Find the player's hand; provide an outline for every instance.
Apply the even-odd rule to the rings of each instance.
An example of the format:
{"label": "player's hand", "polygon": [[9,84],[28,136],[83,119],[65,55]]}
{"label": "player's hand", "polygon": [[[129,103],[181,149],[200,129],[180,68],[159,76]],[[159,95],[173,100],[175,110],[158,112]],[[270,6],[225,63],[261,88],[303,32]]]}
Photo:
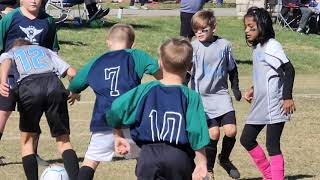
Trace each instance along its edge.
{"label": "player's hand", "polygon": [[253,99],[254,91],[253,87],[252,87],[247,90],[246,91],[244,95],[245,100],[250,103],[251,103],[252,99]]}
{"label": "player's hand", "polygon": [[0,94],[5,97],[8,97],[9,95],[9,91],[10,87],[8,83],[4,82],[3,81],[0,85]]}
{"label": "player's hand", "polygon": [[115,136],[115,150],[118,154],[123,155],[127,154],[130,150],[130,145],[128,141],[128,140],[125,139],[125,138],[117,136]]}
{"label": "player's hand", "polygon": [[205,178],[207,174],[207,164],[205,163],[201,163],[197,164],[192,174],[192,180],[203,180],[203,178]]}
{"label": "player's hand", "polygon": [[283,103],[282,107],[284,112],[287,114],[294,114],[292,113],[296,110],[295,105],[293,99],[286,99],[288,100],[284,100]]}
{"label": "player's hand", "polygon": [[241,91],[237,88],[233,89],[232,90],[236,100],[239,101],[241,100],[242,96],[242,95]]}
{"label": "player's hand", "polygon": [[70,92],[69,96],[68,97],[68,102],[71,106],[72,105],[74,104],[76,100],[79,101],[80,101],[81,95],[79,94]]}

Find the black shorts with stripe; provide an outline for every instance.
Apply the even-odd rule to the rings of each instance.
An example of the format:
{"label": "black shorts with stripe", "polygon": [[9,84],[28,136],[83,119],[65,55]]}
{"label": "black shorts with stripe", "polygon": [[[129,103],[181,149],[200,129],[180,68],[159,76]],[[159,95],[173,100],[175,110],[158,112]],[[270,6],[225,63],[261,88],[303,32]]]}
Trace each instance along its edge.
{"label": "black shorts with stripe", "polygon": [[22,132],[41,133],[39,123],[42,116],[44,112],[53,138],[61,135],[70,134],[69,122],[69,118],[67,104],[68,91],[65,88],[63,84],[60,80],[55,74],[51,73],[42,74],[32,75],[22,80],[18,88],[18,109],[20,113],[20,129]]}

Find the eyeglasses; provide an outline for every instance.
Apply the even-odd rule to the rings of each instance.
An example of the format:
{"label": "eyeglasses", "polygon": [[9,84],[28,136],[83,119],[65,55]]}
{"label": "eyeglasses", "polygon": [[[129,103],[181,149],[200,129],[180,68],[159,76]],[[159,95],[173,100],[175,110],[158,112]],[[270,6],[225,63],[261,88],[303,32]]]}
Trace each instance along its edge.
{"label": "eyeglasses", "polygon": [[208,28],[205,28],[201,30],[196,31],[195,33],[198,34],[204,33],[208,33],[210,29],[210,27],[206,27]]}

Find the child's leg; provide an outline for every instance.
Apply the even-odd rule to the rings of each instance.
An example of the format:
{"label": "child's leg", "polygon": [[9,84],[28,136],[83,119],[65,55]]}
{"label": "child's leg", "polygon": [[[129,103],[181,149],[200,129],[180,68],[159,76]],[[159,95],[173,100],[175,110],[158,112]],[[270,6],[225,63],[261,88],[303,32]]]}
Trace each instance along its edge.
{"label": "child's leg", "polygon": [[58,151],[62,154],[62,158],[64,163],[64,166],[68,174],[70,180],[76,180],[78,176],[79,169],[78,158],[76,154],[71,145],[69,135],[63,135],[56,137]]}
{"label": "child's leg", "polygon": [[221,123],[223,126],[224,131],[225,135],[223,139],[221,153],[221,160],[229,161],[229,158],[232,150],[236,141],[235,137],[237,133],[236,122],[235,111],[232,111],[225,114],[221,117]]}
{"label": "child's leg", "polygon": [[248,152],[265,179],[271,179],[271,171],[270,164],[266,157],[264,152],[261,146],[257,143],[256,139],[258,135],[264,127],[266,125],[256,125],[246,124],[244,128],[241,136],[240,141],[242,145]]}
{"label": "child's leg", "polygon": [[8,119],[11,114],[11,111],[4,111],[0,110],[0,141],[2,136],[2,135],[4,131],[6,123]]}
{"label": "child's leg", "polygon": [[33,143],[33,139],[34,133],[22,132],[21,133],[21,146],[22,162],[25,174],[28,180],[38,180],[38,166],[36,158],[36,155],[34,154]]}
{"label": "child's leg", "polygon": [[284,126],[284,122],[280,123],[267,125],[267,140],[266,144],[269,155],[270,156],[271,168],[272,179],[277,180],[283,180],[284,178],[284,161],[282,153],[280,147],[280,140],[281,136]]}
{"label": "child's leg", "polygon": [[207,168],[208,172],[213,172],[213,170],[215,162],[217,151],[217,144],[219,140],[220,134],[219,126],[209,127],[210,142],[208,146],[207,144],[206,150],[207,162]]}
{"label": "child's leg", "polygon": [[89,180],[93,179],[95,171],[101,161],[107,162],[112,160],[112,159],[114,152],[114,139],[112,131],[108,131],[94,132],[91,137],[89,146],[88,146],[84,161],[83,162],[79,172],[78,180]]}

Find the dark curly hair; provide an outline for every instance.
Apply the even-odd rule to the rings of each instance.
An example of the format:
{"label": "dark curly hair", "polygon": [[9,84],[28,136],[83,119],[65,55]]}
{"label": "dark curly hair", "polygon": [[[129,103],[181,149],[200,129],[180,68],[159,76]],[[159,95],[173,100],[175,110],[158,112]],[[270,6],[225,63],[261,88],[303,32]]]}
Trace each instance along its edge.
{"label": "dark curly hair", "polygon": [[248,45],[251,46],[255,46],[260,43],[262,45],[272,38],[275,38],[275,33],[272,24],[272,20],[270,15],[268,11],[263,8],[254,7],[250,7],[244,17],[244,20],[249,17],[253,17],[253,20],[257,23],[258,37],[252,42],[248,42],[248,40],[246,40]]}

